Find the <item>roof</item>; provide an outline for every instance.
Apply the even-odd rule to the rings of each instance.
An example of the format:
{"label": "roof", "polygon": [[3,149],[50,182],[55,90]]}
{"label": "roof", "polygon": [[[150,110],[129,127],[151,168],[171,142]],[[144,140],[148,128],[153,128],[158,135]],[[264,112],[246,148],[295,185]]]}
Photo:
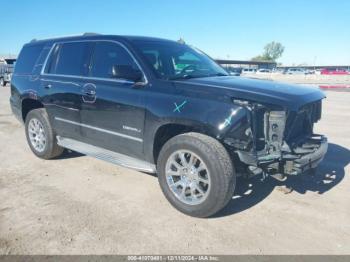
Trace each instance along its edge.
{"label": "roof", "polygon": [[34,39],[30,42],[27,44],[34,44],[50,42],[63,41],[82,40],[89,39],[93,40],[104,39],[108,39],[134,41],[142,40],[145,41],[163,41],[176,42],[171,40],[153,37],[141,36],[136,36],[114,35],[105,35],[94,33],[83,33],[85,34],[55,37],[44,39],[39,39],[41,40]]}

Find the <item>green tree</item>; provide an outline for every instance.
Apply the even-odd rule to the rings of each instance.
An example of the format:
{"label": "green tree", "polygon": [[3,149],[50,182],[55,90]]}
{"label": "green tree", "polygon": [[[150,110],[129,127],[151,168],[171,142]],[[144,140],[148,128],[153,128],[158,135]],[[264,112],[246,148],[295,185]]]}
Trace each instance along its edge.
{"label": "green tree", "polygon": [[277,59],[281,57],[284,51],[284,47],[281,43],[272,41],[274,42],[272,42],[267,44],[264,48],[264,52],[263,56],[267,58],[272,61],[276,61]]}
{"label": "green tree", "polygon": [[266,59],[261,55],[259,55],[254,57],[250,60],[253,61],[266,61]]}
{"label": "green tree", "polygon": [[279,58],[281,57],[284,51],[284,47],[281,43],[273,41],[265,45],[263,54],[252,58],[252,61],[270,61],[274,62]]}

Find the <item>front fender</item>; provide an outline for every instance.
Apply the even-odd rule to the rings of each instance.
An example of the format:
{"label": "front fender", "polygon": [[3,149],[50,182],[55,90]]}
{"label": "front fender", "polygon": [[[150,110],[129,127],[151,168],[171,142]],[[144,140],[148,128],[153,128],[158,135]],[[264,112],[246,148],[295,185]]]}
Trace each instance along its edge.
{"label": "front fender", "polygon": [[184,127],[188,130],[202,133],[210,136],[230,146],[234,146],[236,140],[242,140],[246,139],[246,131],[249,127],[248,118],[248,110],[243,107],[234,104],[229,100],[228,102],[220,101],[215,101],[207,99],[181,96],[165,96],[157,101],[154,100],[148,104],[146,113],[145,130],[144,134],[145,140],[144,150],[147,159],[153,162],[153,148],[157,132],[160,128],[166,125],[179,125]]}

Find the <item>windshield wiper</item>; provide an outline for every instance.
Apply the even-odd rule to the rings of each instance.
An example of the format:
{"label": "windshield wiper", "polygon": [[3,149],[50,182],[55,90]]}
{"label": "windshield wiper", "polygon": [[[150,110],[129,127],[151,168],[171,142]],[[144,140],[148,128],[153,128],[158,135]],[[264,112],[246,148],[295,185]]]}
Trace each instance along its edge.
{"label": "windshield wiper", "polygon": [[216,74],[212,74],[208,75],[208,77],[215,76],[230,76],[228,74],[222,73],[214,73]]}
{"label": "windshield wiper", "polygon": [[183,80],[187,79],[196,78],[204,77],[205,76],[200,76],[188,74],[186,75],[182,75],[169,77],[166,79],[171,80],[179,80],[183,79]]}
{"label": "windshield wiper", "polygon": [[169,80],[179,80],[183,79],[181,80],[196,78],[201,78],[217,76],[228,76],[228,74],[222,73],[217,73],[213,74],[199,75],[185,74],[187,75],[180,75],[167,78]]}

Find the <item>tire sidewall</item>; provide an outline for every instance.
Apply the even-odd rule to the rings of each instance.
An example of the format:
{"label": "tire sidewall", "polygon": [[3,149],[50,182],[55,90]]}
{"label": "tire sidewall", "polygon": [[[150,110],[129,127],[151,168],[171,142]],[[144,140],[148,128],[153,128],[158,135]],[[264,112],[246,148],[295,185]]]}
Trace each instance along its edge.
{"label": "tire sidewall", "polygon": [[[40,158],[42,158],[46,159],[48,155],[52,152],[53,144],[54,139],[51,131],[50,124],[48,120],[43,114],[46,114],[45,110],[41,109],[36,109],[29,112],[25,120],[25,131],[28,144],[33,153]],[[41,152],[37,151],[33,146],[31,142],[29,137],[28,126],[31,119],[32,119],[35,118],[40,121],[44,129],[44,130],[46,137],[46,142],[45,149]]]}
{"label": "tire sidewall", "polygon": [[[223,179],[220,179],[220,176],[223,176],[224,172],[219,164],[219,161],[214,154],[208,154],[199,149],[199,148],[196,144],[199,142],[194,139],[193,142],[185,141],[181,143],[173,143],[164,150],[161,151],[157,167],[159,183],[164,194],[170,203],[177,209],[184,213],[189,215],[203,217],[208,215],[201,215],[203,212],[203,210],[215,210],[213,213],[216,213],[217,210],[216,209],[221,209],[220,203],[216,203],[219,197],[220,190],[224,189],[225,187]],[[171,190],[168,185],[166,178],[165,170],[167,161],[171,154],[179,150],[187,150],[191,151],[199,156],[203,160],[207,167],[209,172],[210,178],[210,184],[209,193],[206,199],[201,203],[197,205],[192,205],[186,204],[180,201]],[[202,143],[202,147],[207,147],[205,151],[212,151],[209,146]],[[235,180],[231,179],[231,183],[235,183]]]}

